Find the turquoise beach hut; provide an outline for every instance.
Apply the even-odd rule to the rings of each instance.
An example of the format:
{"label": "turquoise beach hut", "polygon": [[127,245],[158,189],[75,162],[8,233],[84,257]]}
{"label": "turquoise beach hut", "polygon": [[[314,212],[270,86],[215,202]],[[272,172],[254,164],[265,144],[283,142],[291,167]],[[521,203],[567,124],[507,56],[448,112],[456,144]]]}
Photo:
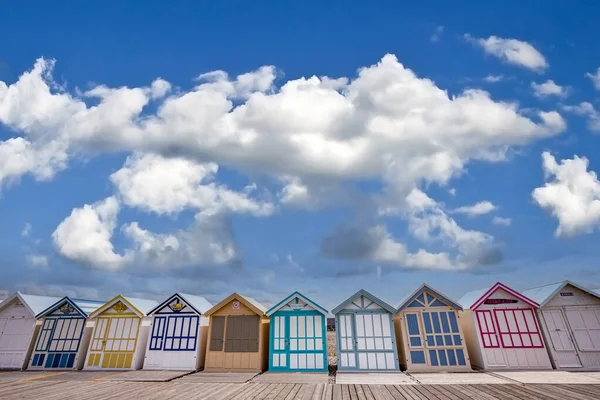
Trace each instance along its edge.
{"label": "turquoise beach hut", "polygon": [[326,337],[326,318],[328,311],[298,292],[294,292],[267,311],[266,315],[270,318],[269,372],[323,372],[328,371]]}

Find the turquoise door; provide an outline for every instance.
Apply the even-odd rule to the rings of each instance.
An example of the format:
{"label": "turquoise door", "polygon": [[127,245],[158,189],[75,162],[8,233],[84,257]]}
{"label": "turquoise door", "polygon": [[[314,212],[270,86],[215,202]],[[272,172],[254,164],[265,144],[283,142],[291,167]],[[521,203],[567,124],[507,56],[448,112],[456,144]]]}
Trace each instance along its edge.
{"label": "turquoise door", "polygon": [[270,328],[271,332],[271,353],[269,370],[274,371],[310,372],[327,371],[326,352],[325,319],[323,315],[315,311],[292,311],[288,312],[279,312],[273,315]]}

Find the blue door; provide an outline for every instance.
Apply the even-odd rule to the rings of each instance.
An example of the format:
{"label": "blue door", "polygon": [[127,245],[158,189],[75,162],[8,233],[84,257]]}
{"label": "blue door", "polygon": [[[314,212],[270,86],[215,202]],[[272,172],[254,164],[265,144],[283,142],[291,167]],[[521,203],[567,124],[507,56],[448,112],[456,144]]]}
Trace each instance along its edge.
{"label": "blue door", "polygon": [[323,315],[314,311],[295,311],[277,313],[272,317],[271,328],[271,345],[270,370],[275,371],[314,372],[327,370],[326,353],[325,320]]}

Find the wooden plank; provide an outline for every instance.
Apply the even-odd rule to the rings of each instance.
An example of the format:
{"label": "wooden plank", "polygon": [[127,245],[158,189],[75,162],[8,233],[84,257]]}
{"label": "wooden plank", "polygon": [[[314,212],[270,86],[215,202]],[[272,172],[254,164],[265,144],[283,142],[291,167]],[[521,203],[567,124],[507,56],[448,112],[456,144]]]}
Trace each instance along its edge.
{"label": "wooden plank", "polygon": [[288,384],[287,383],[285,387],[282,391],[277,399],[277,400],[284,399],[288,398],[288,397],[292,392],[298,384],[292,383]]}
{"label": "wooden plank", "polygon": [[457,396],[450,390],[446,387],[448,385],[428,385],[427,387],[438,396],[438,398],[448,399],[453,400],[461,400],[463,399]]}
{"label": "wooden plank", "polygon": [[389,392],[387,388],[383,385],[375,384],[377,385],[371,385],[369,386],[376,400],[394,400],[394,399]]}
{"label": "wooden plank", "polygon": [[316,387],[310,400],[320,400],[323,398],[323,394],[327,385],[328,384],[316,384]]}
{"label": "wooden plank", "polygon": [[384,384],[385,388],[392,397],[393,399],[398,400],[405,400],[405,396],[400,393],[396,388],[396,385],[385,385]]}
{"label": "wooden plank", "polygon": [[479,385],[457,385],[453,387],[455,387],[457,391],[464,393],[468,398],[476,400],[494,400],[497,398],[493,396],[481,391],[476,387]]}
{"label": "wooden plank", "polygon": [[355,385],[356,396],[357,400],[367,400],[366,396],[363,389],[362,385]]}
{"label": "wooden plank", "polygon": [[336,384],[334,385],[333,386],[333,394],[332,399],[335,400],[342,400],[342,392],[341,385],[337,384]]}
{"label": "wooden plank", "polygon": [[411,392],[413,396],[414,397],[420,400],[435,400],[438,398],[437,397],[430,394],[428,390],[424,389],[422,385],[415,385],[407,387],[406,386],[406,390]]}
{"label": "wooden plank", "polygon": [[415,385],[414,390],[420,392],[423,397],[424,398],[428,400],[437,400],[442,399],[435,392],[431,390],[430,385]]}
{"label": "wooden plank", "polygon": [[[538,387],[541,385],[527,385],[528,390],[545,398],[551,400],[570,400],[574,398],[572,392],[565,389],[551,388],[551,390],[542,387]],[[557,386],[556,384],[552,386]]]}
{"label": "wooden plank", "polygon": [[304,400],[311,400],[316,389],[316,384],[303,384],[303,388],[302,397],[298,397]]}
{"label": "wooden plank", "polygon": [[294,384],[294,386],[288,395],[285,399],[286,400],[293,400],[297,398],[298,397],[296,397],[301,388],[302,385],[300,384]]}
{"label": "wooden plank", "polygon": [[411,386],[409,385],[393,385],[394,389],[398,392],[399,392],[401,396],[405,399],[410,400],[419,400],[419,397],[415,396],[412,392],[413,391],[406,389]]}
{"label": "wooden plank", "polygon": [[546,386],[550,385],[545,385],[545,390],[552,390],[558,392],[562,392],[567,391],[573,395],[580,396],[587,396],[594,399],[600,398],[600,391],[596,385],[574,385],[551,385],[551,389]]}
{"label": "wooden plank", "polygon": [[333,400],[333,387],[336,385],[331,384],[327,384],[323,393],[322,400]]}

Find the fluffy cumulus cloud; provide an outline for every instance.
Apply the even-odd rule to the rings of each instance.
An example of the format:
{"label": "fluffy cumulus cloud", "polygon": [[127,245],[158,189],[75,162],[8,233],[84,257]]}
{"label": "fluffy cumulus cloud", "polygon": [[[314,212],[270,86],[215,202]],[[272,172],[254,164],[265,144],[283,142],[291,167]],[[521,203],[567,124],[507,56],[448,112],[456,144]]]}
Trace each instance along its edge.
{"label": "fluffy cumulus cloud", "polygon": [[544,56],[533,46],[528,42],[515,39],[500,38],[496,36],[491,36],[487,38],[476,38],[466,33],[465,39],[480,47],[488,54],[499,58],[509,64],[520,66],[538,72],[542,72],[548,68],[548,64]]}
{"label": "fluffy cumulus cloud", "polygon": [[[206,259],[215,262],[236,259],[220,219],[228,213],[243,213],[260,216],[273,214],[277,205],[252,195],[252,186],[238,193],[218,183],[218,166],[267,177],[280,186],[275,200],[290,206],[319,207],[340,198],[340,193],[355,182],[374,179],[384,187],[386,202],[381,208],[405,219],[425,239],[431,239],[434,230],[444,230],[441,241],[457,252],[449,262],[455,266],[472,264],[480,256],[465,243],[471,242],[484,249],[490,241],[487,235],[463,230],[433,202],[425,205],[426,215],[417,216],[406,200],[410,194],[427,184],[447,185],[472,160],[503,161],[507,149],[561,133],[567,126],[559,113],[553,110],[537,110],[532,113],[522,113],[517,103],[494,100],[488,92],[472,88],[451,96],[432,81],[418,76],[388,53],[376,64],[360,68],[356,78],[308,76],[274,85],[278,75],[275,67],[267,66],[233,77],[220,70],[198,75],[194,88],[173,90],[170,83],[160,78],[143,87],[109,87],[101,84],[83,92],[70,92],[54,83],[51,73],[55,63],[41,58],[11,86],[0,82],[0,122],[16,131],[15,136],[0,142],[0,185],[29,173],[38,179],[49,179],[67,166],[71,157],[82,154],[90,156],[108,152],[133,152],[123,167],[110,177],[117,194],[101,203],[76,208],[57,228],[53,237],[59,251],[69,259],[115,269],[147,254],[157,254],[156,259],[164,259],[165,254],[177,254],[177,263]],[[175,214],[189,208],[199,215],[187,232],[151,233],[130,221],[122,233],[133,242],[131,248],[119,254],[110,243],[120,202],[156,214]],[[525,42],[493,38],[476,40],[488,51],[514,63],[542,71],[547,65],[542,55]],[[206,246],[216,251],[209,257],[203,248],[194,254],[194,233],[206,228],[207,220],[215,230]],[[408,265],[426,264],[432,257],[416,250],[401,260]]]}
{"label": "fluffy cumulus cloud", "polygon": [[600,183],[594,171],[588,171],[589,161],[584,157],[575,156],[571,159],[564,159],[559,164],[550,153],[544,152],[542,156],[543,160],[543,167],[547,182],[541,187],[536,188],[532,193],[534,201],[540,206],[552,214],[558,221],[558,226],[554,235],[561,237],[568,237],[591,232],[600,225]]}
{"label": "fluffy cumulus cloud", "polygon": [[594,86],[597,90],[600,90],[600,68],[599,66],[595,73],[586,73],[586,77],[588,77],[592,82]]}
{"label": "fluffy cumulus cloud", "polygon": [[115,197],[110,197],[102,201],[91,205],[87,204],[80,208],[74,209],[69,216],[61,222],[52,235],[53,240],[59,252],[68,259],[90,265],[98,268],[111,270],[118,269],[131,260],[131,253],[120,254],[116,252],[111,240],[117,221],[120,205]]}
{"label": "fluffy cumulus cloud", "polygon": [[545,82],[540,84],[533,82],[531,84],[532,89],[535,96],[540,98],[544,97],[555,96],[564,98],[568,96],[569,88],[557,84],[552,80],[548,80]]}
{"label": "fluffy cumulus cloud", "polygon": [[495,205],[489,201],[482,201],[470,206],[463,206],[455,209],[454,212],[457,213],[464,214],[471,217],[479,216],[487,214],[497,209]]}
{"label": "fluffy cumulus cloud", "polygon": [[127,159],[123,168],[112,174],[110,178],[124,202],[128,206],[141,208],[159,214],[168,214],[181,212],[185,209],[197,209],[208,215],[212,215],[224,212],[246,213],[262,216],[271,214],[274,210],[274,206],[267,202],[261,202],[251,199],[247,193],[233,191],[215,182],[215,176],[218,170],[218,165],[211,163],[200,163],[180,157],[167,158],[159,155],[151,154],[131,156]]}
{"label": "fluffy cumulus cloud", "polygon": [[575,114],[587,117],[587,125],[590,130],[594,132],[600,132],[600,113],[591,103],[587,102],[582,102],[578,105],[570,106],[564,106],[563,108],[567,111],[575,113]]}

